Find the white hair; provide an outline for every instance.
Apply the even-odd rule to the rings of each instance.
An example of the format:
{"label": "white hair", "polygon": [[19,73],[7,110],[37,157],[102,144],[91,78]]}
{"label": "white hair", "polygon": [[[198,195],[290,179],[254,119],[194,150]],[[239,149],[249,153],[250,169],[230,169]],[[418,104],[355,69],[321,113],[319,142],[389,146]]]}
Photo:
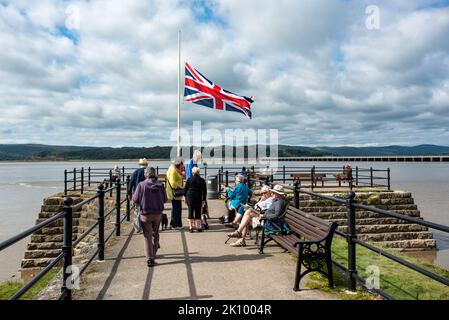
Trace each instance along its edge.
{"label": "white hair", "polygon": [[202,154],[200,150],[194,150],[193,154],[192,159],[194,162],[198,163],[202,161]]}
{"label": "white hair", "polygon": [[198,167],[193,167],[191,171],[192,171],[192,174],[199,174],[200,172],[200,168]]}
{"label": "white hair", "polygon": [[178,166],[185,161],[183,159],[182,157],[176,157],[174,161],[173,160],[173,164],[174,166]]}

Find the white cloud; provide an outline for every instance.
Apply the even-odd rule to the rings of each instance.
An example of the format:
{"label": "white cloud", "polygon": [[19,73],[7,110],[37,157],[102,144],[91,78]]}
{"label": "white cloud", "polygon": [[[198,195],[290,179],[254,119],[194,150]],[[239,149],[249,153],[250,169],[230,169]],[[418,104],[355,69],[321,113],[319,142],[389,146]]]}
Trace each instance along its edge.
{"label": "white cloud", "polygon": [[[8,4],[0,4],[0,41],[3,49],[0,53],[0,142],[29,142],[88,145],[167,145],[170,132],[176,125],[177,30],[183,30],[183,57],[222,87],[240,94],[255,96],[254,119],[250,122],[238,114],[214,111],[191,104],[183,104],[183,125],[190,128],[192,120],[202,120],[204,127],[230,128],[245,127],[280,129],[281,143],[317,145],[366,144],[409,144],[424,143],[449,144],[447,124],[449,118],[449,45],[446,40],[449,29],[449,8],[434,8],[434,1],[384,1],[379,3],[381,21],[380,30],[366,30],[365,25],[365,8],[370,1],[247,1],[227,0],[193,1],[134,0],[54,1],[12,1]],[[68,5],[75,5],[80,11],[80,30],[64,30]]]}

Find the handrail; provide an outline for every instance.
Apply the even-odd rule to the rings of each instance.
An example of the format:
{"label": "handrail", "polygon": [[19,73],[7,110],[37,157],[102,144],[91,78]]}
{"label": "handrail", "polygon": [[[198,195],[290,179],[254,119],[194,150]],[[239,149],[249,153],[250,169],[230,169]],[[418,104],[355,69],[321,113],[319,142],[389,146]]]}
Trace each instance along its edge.
{"label": "handrail", "polygon": [[[59,219],[64,217],[64,229],[63,233],[64,241],[59,255],[55,258],[44,268],[10,298],[12,300],[18,299],[29,290],[62,260],[64,260],[63,277],[60,299],[71,299],[71,288],[67,287],[67,280],[70,274],[68,270],[72,263],[72,248],[76,246],[82,241],[98,227],[98,244],[96,249],[81,269],[81,275],[97,256],[99,260],[104,260],[104,248],[105,244],[114,234],[119,235],[121,223],[126,219],[128,222],[131,208],[128,196],[121,202],[121,186],[129,187],[129,176],[127,176],[125,181],[118,180],[110,187],[105,190],[103,184],[99,185],[96,194],[77,204],[73,204],[73,200],[67,196],[64,200],[64,209],[53,216],[38,224],[0,243],[0,252],[5,249]],[[93,224],[72,242],[73,224],[73,211],[77,211],[87,204],[98,198],[98,220]],[[116,200],[115,205],[105,217],[104,213],[104,196],[106,192],[111,192],[116,189]],[[116,223],[110,235],[104,240],[104,221],[114,210],[116,213]],[[125,203],[126,213],[122,216],[119,211]],[[65,182],[65,192],[67,189],[67,179]],[[83,167],[79,172],[84,172]],[[77,173],[77,170],[72,171]]]}
{"label": "handrail", "polygon": [[[296,209],[300,209],[300,194],[303,193],[312,196],[346,205],[348,216],[348,232],[335,231],[338,235],[347,239],[348,243],[348,269],[333,261],[336,264],[345,272],[348,279],[348,290],[355,291],[355,282],[357,281],[363,285],[364,279],[357,275],[356,264],[355,245],[358,244],[391,260],[443,284],[449,287],[449,279],[405,260],[390,253],[374,246],[364,241],[357,239],[356,228],[356,221],[355,210],[356,208],[395,218],[445,232],[449,233],[449,226],[447,226],[400,214],[396,212],[377,208],[373,206],[365,205],[357,202],[353,199],[357,196],[355,192],[350,191],[346,199],[336,197],[305,190],[295,185],[282,185],[286,188],[294,191],[294,201]],[[392,299],[393,297],[384,292],[380,288],[375,291],[388,299]],[[271,181],[255,180],[258,182],[263,182],[272,186],[275,184]]]}

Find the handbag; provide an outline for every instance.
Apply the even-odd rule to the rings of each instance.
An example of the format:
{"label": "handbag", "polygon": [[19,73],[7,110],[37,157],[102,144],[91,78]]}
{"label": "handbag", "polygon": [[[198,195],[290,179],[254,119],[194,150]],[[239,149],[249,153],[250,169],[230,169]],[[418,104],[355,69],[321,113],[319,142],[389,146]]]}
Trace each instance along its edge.
{"label": "handbag", "polygon": [[138,207],[136,207],[137,215],[133,222],[133,227],[136,233],[141,233],[142,231],[142,227],[140,219],[140,211]]}
{"label": "handbag", "polygon": [[253,217],[252,220],[252,228],[254,229],[261,228],[262,226],[261,220],[260,216],[256,216],[258,217]]}
{"label": "handbag", "polygon": [[184,196],[184,189],[182,188],[176,188],[176,189],[172,187],[168,179],[167,180],[167,181],[169,185],[172,190],[173,196],[175,197]]}

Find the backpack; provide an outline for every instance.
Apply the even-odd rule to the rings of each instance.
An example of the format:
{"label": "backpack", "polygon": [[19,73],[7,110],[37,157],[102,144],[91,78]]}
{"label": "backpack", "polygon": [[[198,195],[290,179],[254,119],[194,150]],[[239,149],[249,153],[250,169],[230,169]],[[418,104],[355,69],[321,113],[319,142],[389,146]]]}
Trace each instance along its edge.
{"label": "backpack", "polygon": [[264,226],[264,234],[267,236],[277,235],[275,236],[283,235],[287,235],[291,234],[291,231],[287,223],[281,219],[276,219],[274,220],[269,220],[265,221]]}

